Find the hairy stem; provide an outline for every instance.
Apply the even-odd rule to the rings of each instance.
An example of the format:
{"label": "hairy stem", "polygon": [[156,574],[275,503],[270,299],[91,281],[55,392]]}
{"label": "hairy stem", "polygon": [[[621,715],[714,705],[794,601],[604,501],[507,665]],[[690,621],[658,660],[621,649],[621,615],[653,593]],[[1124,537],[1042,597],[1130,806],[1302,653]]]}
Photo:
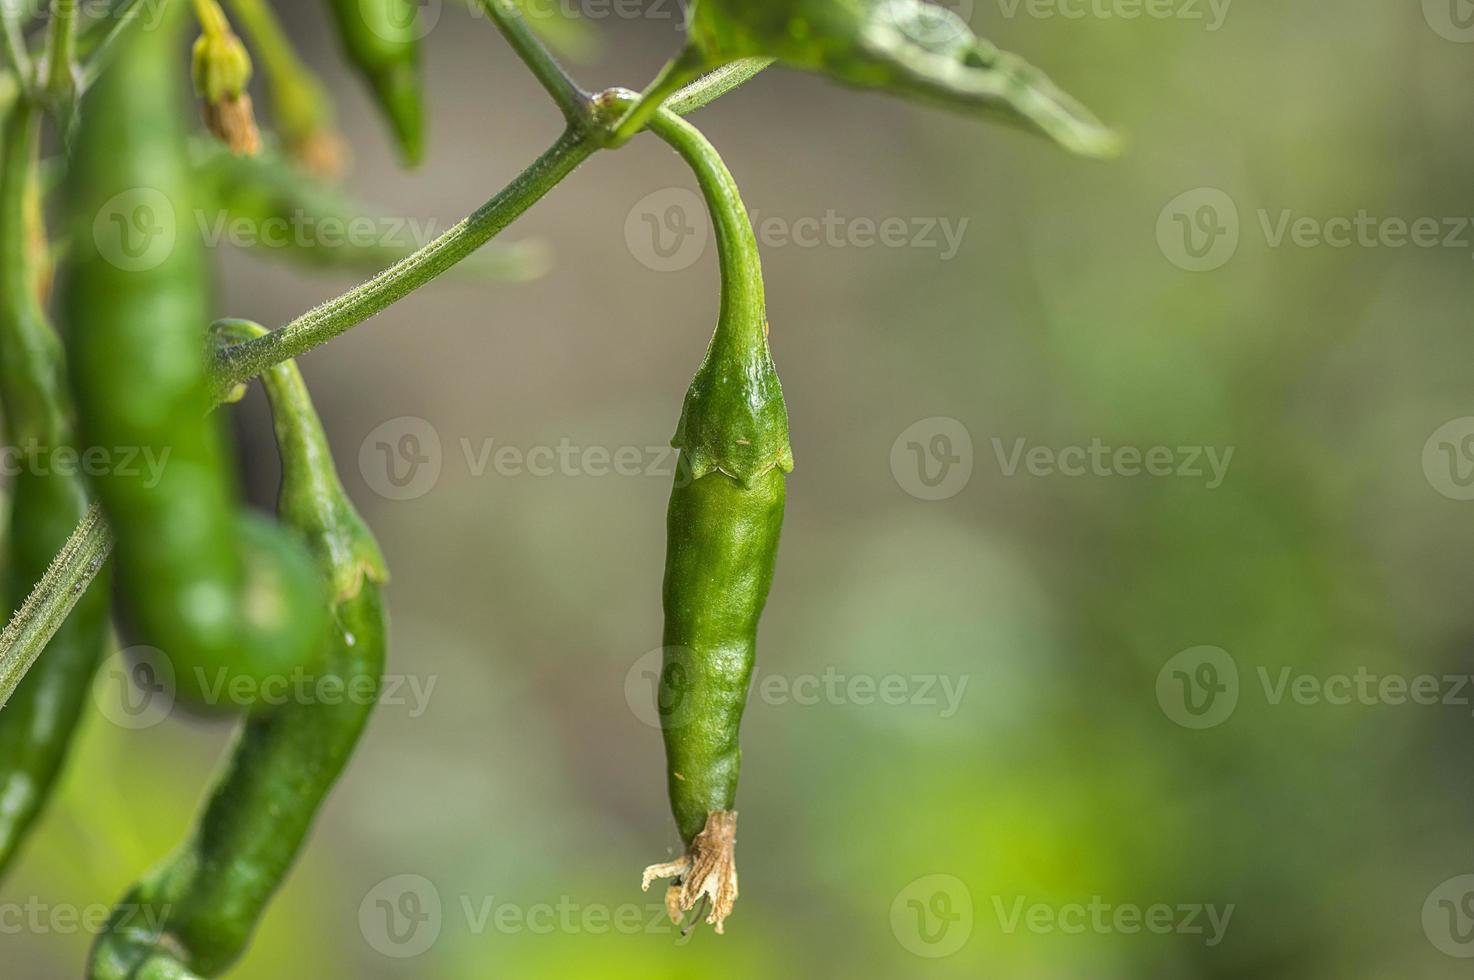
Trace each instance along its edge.
{"label": "hairy stem", "polygon": [[303,314],[287,324],[255,340],[218,351],[214,364],[217,400],[233,387],[279,362],[300,355],[379,312],[449,269],[494,236],[565,178],[596,149],[593,143],[570,130],[496,196],[430,243],[363,284]]}
{"label": "hairy stem", "polygon": [[25,602],[0,634],[0,709],[4,706],[36,659],[105,563],[113,544],[112,535],[97,505],[93,504]]}

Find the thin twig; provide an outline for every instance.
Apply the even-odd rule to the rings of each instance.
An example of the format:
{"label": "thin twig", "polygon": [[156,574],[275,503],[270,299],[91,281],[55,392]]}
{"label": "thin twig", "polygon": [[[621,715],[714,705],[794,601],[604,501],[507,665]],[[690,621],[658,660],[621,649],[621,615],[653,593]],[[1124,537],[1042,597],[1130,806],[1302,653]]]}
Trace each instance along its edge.
{"label": "thin twig", "polygon": [[478,4],[489,16],[510,45],[558,105],[570,127],[582,126],[589,121],[591,112],[591,97],[579,87],[526,22],[525,16],[512,0],[477,0]]}
{"label": "thin twig", "polygon": [[100,570],[112,548],[112,534],[95,503],[88,510],[79,524],[24,603],[0,634],[0,709],[5,704],[31,666]]}

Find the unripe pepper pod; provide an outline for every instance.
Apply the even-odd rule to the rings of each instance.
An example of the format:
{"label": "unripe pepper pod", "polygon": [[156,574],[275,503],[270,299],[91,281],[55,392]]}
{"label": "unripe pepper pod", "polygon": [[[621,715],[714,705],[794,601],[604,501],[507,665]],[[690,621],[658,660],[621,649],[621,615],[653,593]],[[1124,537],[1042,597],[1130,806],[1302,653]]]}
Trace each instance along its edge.
{"label": "unripe pepper pod", "polygon": [[334,17],[345,54],[370,85],[397,138],[403,159],[411,166],[419,163],[423,155],[424,133],[424,114],[420,73],[420,43],[418,32],[419,5],[413,0],[329,0],[329,7]]}
{"label": "unripe pepper pod", "polygon": [[735,183],[711,145],[693,128],[666,111],[655,116],[650,127],[678,150],[696,173],[716,229],[722,281],[719,320],[707,353],[688,391],[673,444],[681,451],[667,517],[668,542],[663,594],[665,621],[659,707],[667,758],[667,786],[678,830],[687,849],[681,858],[645,869],[642,888],[662,877],[673,877],[665,902],[673,920],[709,903],[708,920],[720,933],[738,895],[735,797],[741,761],[738,734],[753,670],[758,622],[771,584],[785,502],[785,475],[793,466],[784,396],[769,351],[762,276],[755,238]]}
{"label": "unripe pepper pod", "polygon": [[[346,765],[376,703],[386,650],[386,621],[381,589],[388,577],[378,545],[346,495],[335,470],[326,438],[296,364],[284,361],[263,374],[283,469],[277,516],[301,538],[329,586],[332,622],[323,656],[285,702],[248,716],[229,766],[217,782],[195,831],[179,852],[137,885],[123,901],[93,950],[93,980],[143,976],[217,976],[242,954],[266,905],[287,874],[310,829],[314,816]],[[219,321],[212,331],[219,342],[235,343],[261,335],[265,329],[245,321]]]}

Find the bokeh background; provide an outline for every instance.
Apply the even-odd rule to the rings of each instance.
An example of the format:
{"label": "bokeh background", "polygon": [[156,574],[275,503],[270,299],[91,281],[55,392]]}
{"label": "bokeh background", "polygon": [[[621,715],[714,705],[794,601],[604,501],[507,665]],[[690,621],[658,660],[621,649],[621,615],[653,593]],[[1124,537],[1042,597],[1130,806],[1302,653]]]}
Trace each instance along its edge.
{"label": "bokeh background", "polygon": [[[1077,978],[1465,977],[1474,948],[1474,603],[1473,435],[1471,32],[1460,1],[1294,0],[1273,4],[1164,0],[1155,18],[1127,0],[1050,5],[984,0],[957,6],[977,29],[1042,66],[1129,137],[1119,162],[1082,162],[1027,136],[776,69],[693,117],[725,154],[763,231],[774,352],[786,386],[798,463],[744,736],[739,904],[725,936],[678,937],[638,885],[639,869],[677,847],[649,705],[670,474],[663,447],[715,318],[716,260],[699,213],[679,210],[692,178],[654,137],[593,159],[504,234],[551,249],[548,274],[528,283],[437,282],[303,360],[351,493],[378,533],[393,571],[391,670],[399,679],[234,978],[380,978],[796,976]],[[108,904],[184,836],[231,729],[178,713],[135,731],[96,711],[86,724],[60,795],[0,896],[13,913],[0,935],[0,976],[76,978],[92,936],[55,916]],[[389,213],[449,224],[488,197],[558,135],[558,115],[486,21],[447,2],[426,42],[432,139],[423,169],[401,172],[363,89],[341,62],[318,4],[279,4],[294,37],[331,86],[356,158],[351,188]],[[678,43],[676,7],[586,3],[563,47],[585,84],[641,86]],[[304,271],[257,251],[218,251],[219,311],[277,324],[353,284],[355,275]],[[253,395],[235,417],[253,500],[269,507],[277,473],[263,408]],[[385,478],[383,449],[416,434],[435,464],[403,497]],[[1093,445],[1158,452],[1172,475],[1140,474],[1129,452],[1075,477],[1060,471]],[[548,476],[488,461],[487,448],[580,450]],[[642,472],[616,476],[596,461],[630,446]],[[906,243],[878,244],[865,228],[903,220]],[[806,246],[798,236],[831,214],[832,239]],[[1407,240],[1419,217],[1439,230]]]}

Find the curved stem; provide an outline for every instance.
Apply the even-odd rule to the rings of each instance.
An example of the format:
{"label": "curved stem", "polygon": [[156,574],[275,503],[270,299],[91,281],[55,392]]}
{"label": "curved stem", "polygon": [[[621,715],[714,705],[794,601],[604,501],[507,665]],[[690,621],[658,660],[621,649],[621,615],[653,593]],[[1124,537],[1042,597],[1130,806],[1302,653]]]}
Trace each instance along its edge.
{"label": "curved stem", "polygon": [[716,233],[721,274],[721,292],[718,337],[714,342],[753,339],[719,336],[724,331],[766,330],[764,288],[758,247],[752,225],[735,180],[716,149],[695,127],[668,110],[661,109],[650,119],[649,128],[676,151],[693,171],[710,212]]}
{"label": "curved stem", "polygon": [[321,305],[260,338],[219,351],[215,360],[216,400],[227,391],[274,364],[299,355],[340,334],[424,285],[480,247],[547,193],[595,151],[594,144],[571,129],[509,185],[466,218],[433,241],[360,286]]}
{"label": "curved stem", "polygon": [[73,71],[75,67],[77,0],[52,0],[49,42],[47,54],[48,76],[46,84],[51,95],[56,98],[71,98],[75,96]]}
{"label": "curved stem", "polygon": [[591,97],[580,88],[528,25],[522,12],[512,0],[476,0],[480,7],[487,13],[507,41],[557,104],[571,128],[586,125],[591,116]]}

